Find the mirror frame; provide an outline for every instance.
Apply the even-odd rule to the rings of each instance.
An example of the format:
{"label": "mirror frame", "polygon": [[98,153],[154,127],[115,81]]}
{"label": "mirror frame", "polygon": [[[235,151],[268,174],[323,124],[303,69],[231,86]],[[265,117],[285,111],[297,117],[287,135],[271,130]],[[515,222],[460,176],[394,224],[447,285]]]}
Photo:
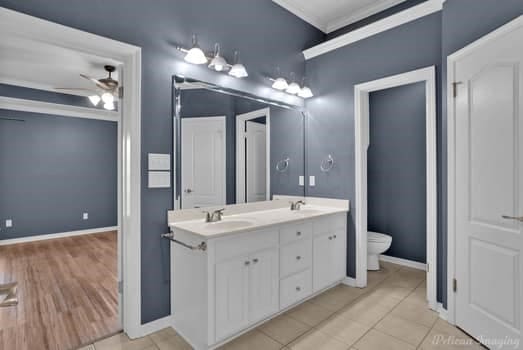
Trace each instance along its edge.
{"label": "mirror frame", "polygon": [[[306,119],[307,114],[305,108],[298,106],[257,96],[253,94],[239,90],[224,87],[196,79],[190,78],[180,75],[172,75],[172,94],[171,92],[172,104],[173,132],[173,169],[172,174],[173,202],[173,206],[175,210],[181,209],[181,193],[179,193],[179,184],[181,177],[179,170],[181,169],[181,153],[177,152],[181,147],[181,122],[180,107],[181,84],[188,83],[198,85],[207,90],[265,103],[269,105],[296,111],[302,113],[303,135],[303,175],[306,179],[307,167],[307,147],[306,130],[307,126]],[[306,186],[302,186],[304,187],[303,195],[306,196]]]}

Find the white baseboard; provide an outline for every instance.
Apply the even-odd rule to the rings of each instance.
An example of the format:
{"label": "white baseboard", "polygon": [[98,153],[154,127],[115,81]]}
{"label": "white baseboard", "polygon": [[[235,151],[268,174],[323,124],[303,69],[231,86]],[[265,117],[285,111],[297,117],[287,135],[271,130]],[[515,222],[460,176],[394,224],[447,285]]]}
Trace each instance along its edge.
{"label": "white baseboard", "polygon": [[357,287],[356,280],[355,278],[349,277],[345,277],[345,278],[342,282],[342,284],[352,287]]}
{"label": "white baseboard", "polygon": [[73,231],[67,232],[48,234],[38,235],[19,238],[9,239],[0,240],[0,246],[7,245],[22,243],[34,242],[39,241],[53,239],[76,236],[83,235],[100,233],[110,231],[114,231],[119,230],[119,226],[112,226],[114,227],[109,227],[90,229]]}
{"label": "white baseboard", "polygon": [[169,315],[160,319],[149,322],[141,325],[130,334],[126,334],[132,339],[135,339],[143,337],[161,330],[165,328],[174,326],[174,319],[173,315]]}
{"label": "white baseboard", "polygon": [[448,310],[444,308],[442,303],[438,303],[437,306],[437,311],[439,315],[440,318],[446,321],[448,321]]}
{"label": "white baseboard", "polygon": [[380,255],[380,260],[383,261],[392,263],[412,268],[421,270],[426,271],[426,264],[418,262],[400,258],[388,256],[386,255]]}

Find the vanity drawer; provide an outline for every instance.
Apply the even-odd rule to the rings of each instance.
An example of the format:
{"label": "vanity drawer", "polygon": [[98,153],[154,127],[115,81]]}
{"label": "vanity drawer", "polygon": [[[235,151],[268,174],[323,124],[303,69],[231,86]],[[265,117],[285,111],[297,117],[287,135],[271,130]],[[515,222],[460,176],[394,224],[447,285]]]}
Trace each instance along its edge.
{"label": "vanity drawer", "polygon": [[280,309],[284,309],[301,300],[309,296],[312,292],[312,273],[311,269],[309,269],[304,271],[288,277],[284,279],[280,282]]}
{"label": "vanity drawer", "polygon": [[287,225],[280,228],[280,244],[284,244],[301,239],[306,239],[311,237],[312,233],[312,223],[301,223],[297,224]]}
{"label": "vanity drawer", "polygon": [[242,255],[246,255],[251,253],[278,246],[278,230],[264,230],[262,231],[256,231],[249,233],[245,233],[217,239],[215,247],[215,262],[226,260],[230,258]]}
{"label": "vanity drawer", "polygon": [[312,259],[312,239],[301,239],[280,247],[280,278],[285,277],[294,273],[311,267]]}

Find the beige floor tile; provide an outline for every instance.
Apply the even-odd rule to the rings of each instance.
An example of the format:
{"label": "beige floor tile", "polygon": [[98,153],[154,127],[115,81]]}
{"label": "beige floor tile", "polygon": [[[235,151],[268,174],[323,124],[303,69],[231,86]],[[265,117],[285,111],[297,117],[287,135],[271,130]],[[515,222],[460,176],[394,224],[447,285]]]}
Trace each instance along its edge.
{"label": "beige floor tile", "polygon": [[415,276],[408,273],[402,274],[402,270],[396,272],[382,282],[383,286],[384,285],[407,288],[413,290],[417,287],[424,282],[424,279]]}
{"label": "beige floor tile", "polygon": [[146,350],[157,349],[157,348],[149,337],[145,337],[133,340],[129,339],[126,334],[120,333],[116,335],[94,343],[96,350]]}
{"label": "beige floor tile", "polygon": [[393,336],[410,344],[417,346],[421,343],[430,330],[430,328],[395,316],[389,314],[375,326],[375,330],[376,329],[386,334]]}
{"label": "beige floor tile", "polygon": [[257,329],[259,330],[280,343],[286,345],[311,329],[311,326],[310,326],[292,318],[285,315],[280,315],[274,319],[264,324]]}
{"label": "beige floor tile", "polygon": [[358,323],[345,317],[341,314],[336,314],[330,318],[326,320],[316,327],[319,331],[331,336],[335,337],[337,339],[350,346],[357,342],[370,328],[370,326]]}
{"label": "beige floor tile", "polygon": [[153,341],[159,350],[192,350],[192,348],[181,336],[177,335],[153,339]]}
{"label": "beige floor tile", "polygon": [[349,347],[347,345],[331,336],[317,330],[313,329],[290,344],[288,347],[293,350],[345,350]]}
{"label": "beige floor tile", "polygon": [[337,311],[356,299],[360,296],[365,292],[364,290],[359,288],[355,288],[343,285],[339,285],[317,296],[309,301],[313,303],[333,311]]}
{"label": "beige floor tile", "polygon": [[375,304],[364,302],[366,303],[356,303],[339,312],[342,316],[357,322],[371,327],[378,323],[381,319],[391,311],[392,307],[378,302],[374,303]]}
{"label": "beige floor tile", "polygon": [[173,328],[169,327],[168,327],[164,329],[149,335],[149,336],[155,343],[159,341],[171,338],[178,335],[177,334],[176,332]]}
{"label": "beige floor tile", "polygon": [[96,350],[94,344],[89,344],[91,345],[87,345],[76,350]]}
{"label": "beige floor tile", "polygon": [[414,291],[410,288],[408,288],[379,284],[374,290],[369,293],[369,295],[376,295],[384,299],[397,299],[397,304],[411,294]]}
{"label": "beige floor tile", "polygon": [[414,350],[415,347],[407,343],[388,335],[373,329],[372,329],[355,344],[354,347],[359,350],[409,350]]}
{"label": "beige floor tile", "polygon": [[418,349],[423,350],[461,350],[465,349],[476,350],[484,350],[484,348],[468,336],[457,337],[450,334],[444,333],[435,329],[432,329],[419,347]]}
{"label": "beige floor tile", "polygon": [[380,269],[383,270],[393,272],[400,270],[402,267],[403,266],[392,263],[384,261],[380,261]]}
{"label": "beige floor tile", "polygon": [[333,311],[317,305],[308,301],[288,311],[285,315],[293,318],[301,322],[313,327],[320,323],[334,313]]}
{"label": "beige floor tile", "polygon": [[393,310],[391,314],[398,317],[429,327],[432,327],[438,318],[437,313],[429,309],[428,305],[415,302],[407,300],[404,300]]}
{"label": "beige floor tile", "polygon": [[221,350],[278,350],[284,347],[277,342],[261,332],[257,330],[252,330],[219,348]]}

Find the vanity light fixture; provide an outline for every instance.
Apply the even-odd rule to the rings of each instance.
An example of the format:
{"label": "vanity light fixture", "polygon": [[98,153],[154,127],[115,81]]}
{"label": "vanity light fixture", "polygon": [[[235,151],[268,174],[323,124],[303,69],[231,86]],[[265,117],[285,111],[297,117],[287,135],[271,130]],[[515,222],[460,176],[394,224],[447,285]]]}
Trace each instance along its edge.
{"label": "vanity light fixture", "polygon": [[220,45],[216,42],[215,47],[214,56],[211,61],[208,67],[218,72],[226,70],[229,68],[229,65],[226,61],[220,54]]}
{"label": "vanity light fixture", "polygon": [[188,50],[184,58],[185,61],[189,63],[196,64],[205,64],[209,61],[208,60],[201,48],[199,47],[198,43],[197,36],[194,34],[192,38],[192,49]]}
{"label": "vanity light fixture", "polygon": [[89,98],[89,99],[91,103],[95,106],[97,106],[101,100],[100,96],[96,95],[92,95],[87,97]]}
{"label": "vanity light fixture", "polygon": [[114,102],[108,102],[104,103],[104,109],[109,110],[111,111],[115,109],[115,107]]}
{"label": "vanity light fixture", "polygon": [[110,93],[104,93],[103,95],[102,93],[101,100],[106,104],[110,104],[114,103],[114,96]]}
{"label": "vanity light fixture", "polygon": [[290,94],[296,95],[297,94],[301,91],[301,89],[299,85],[295,82],[295,77],[294,73],[291,73],[291,83],[290,83],[285,91]]}
{"label": "vanity light fixture", "polygon": [[240,63],[239,62],[239,52],[235,51],[234,57],[234,61],[235,63],[231,68],[228,74],[237,78],[243,78],[248,76],[248,74],[244,65]]}
{"label": "vanity light fixture", "polygon": [[309,98],[314,96],[311,90],[307,85],[306,87],[305,78],[304,76],[302,83],[302,86],[299,92],[298,91],[298,96],[304,98],[304,99]]}
{"label": "vanity light fixture", "polygon": [[286,90],[289,86],[287,82],[284,78],[280,77],[276,78],[278,79],[273,80],[272,88],[282,91]]}

